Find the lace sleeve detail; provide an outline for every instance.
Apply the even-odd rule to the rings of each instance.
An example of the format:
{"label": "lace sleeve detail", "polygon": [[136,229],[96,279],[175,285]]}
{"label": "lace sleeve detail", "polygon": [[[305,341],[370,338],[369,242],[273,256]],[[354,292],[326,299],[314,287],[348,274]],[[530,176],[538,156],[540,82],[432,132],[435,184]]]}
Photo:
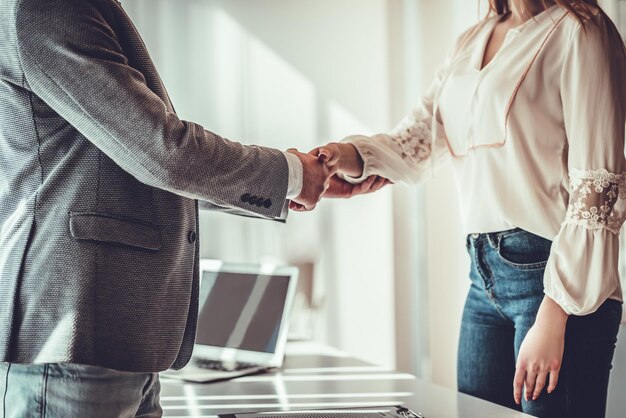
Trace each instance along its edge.
{"label": "lace sleeve detail", "polygon": [[604,169],[587,171],[571,169],[569,174],[570,180],[570,203],[566,217],[566,223],[582,226],[590,230],[605,229],[615,234],[619,234],[620,229],[625,220],[626,207],[626,173],[611,173]]}
{"label": "lace sleeve detail", "polygon": [[389,133],[391,139],[401,150],[401,157],[405,160],[410,160],[411,163],[418,164],[429,159],[432,153],[432,135],[430,126],[423,122],[416,119],[414,114],[405,118],[396,128]]}

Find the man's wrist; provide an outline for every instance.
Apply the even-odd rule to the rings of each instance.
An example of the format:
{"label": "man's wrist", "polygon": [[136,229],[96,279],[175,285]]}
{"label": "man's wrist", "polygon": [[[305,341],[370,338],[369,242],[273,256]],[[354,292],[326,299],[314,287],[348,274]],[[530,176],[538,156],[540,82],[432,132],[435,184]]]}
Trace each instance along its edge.
{"label": "man's wrist", "polygon": [[287,160],[289,172],[288,183],[288,189],[286,197],[288,199],[292,199],[296,198],[301,194],[303,186],[303,166],[302,162],[298,156],[290,152],[284,152],[285,157]]}

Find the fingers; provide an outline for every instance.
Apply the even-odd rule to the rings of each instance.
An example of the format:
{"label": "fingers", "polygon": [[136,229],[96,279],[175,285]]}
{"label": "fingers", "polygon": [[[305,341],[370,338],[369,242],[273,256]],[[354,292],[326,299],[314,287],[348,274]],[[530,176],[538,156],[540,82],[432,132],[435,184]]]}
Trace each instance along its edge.
{"label": "fingers", "polygon": [[354,185],[351,184],[342,179],[339,176],[335,175],[330,178],[329,187],[326,191],[323,196],[325,198],[348,198],[352,196]]}
{"label": "fingers", "polygon": [[302,212],[307,211],[306,207],[303,205],[292,200],[291,202],[290,200],[289,207],[290,209],[295,211]]}
{"label": "fingers", "polygon": [[527,401],[532,398],[538,374],[534,371],[527,371],[525,380],[524,381],[525,390],[524,391],[524,399]]}
{"label": "fingers", "polygon": [[325,146],[318,147],[310,151],[309,154],[318,158],[318,161],[327,165],[328,166],[335,166],[338,162],[341,154],[339,148],[336,144],[331,143]]}
{"label": "fingers", "polygon": [[514,397],[515,403],[519,405],[521,402],[522,391],[525,379],[526,372],[525,368],[517,366],[513,384],[514,388]]}
{"label": "fingers", "polygon": [[290,201],[289,206],[290,209],[299,212],[304,212],[311,211],[315,209],[316,205],[308,206],[308,207],[302,204],[298,203],[294,201]]}
{"label": "fingers", "polygon": [[336,156],[334,159],[333,157],[333,153],[326,147],[321,147],[319,148],[318,149],[318,160],[322,163],[329,164],[333,161],[331,160],[336,160]]}
{"label": "fingers", "polygon": [[387,185],[392,184],[389,180],[379,176],[370,176],[362,183],[356,186],[353,195],[372,193],[378,191]]}
{"label": "fingers", "polygon": [[369,192],[376,179],[376,176],[371,176],[366,179],[366,180],[359,184],[354,187],[353,191],[353,195],[355,195],[364,194]]}
{"label": "fingers", "polygon": [[330,158],[330,152],[324,147],[317,147],[310,151],[309,152],[308,154],[313,156],[317,158],[320,163],[327,163]]}
{"label": "fingers", "polygon": [[388,184],[388,180],[382,177],[378,176],[377,175],[376,179],[372,185],[370,192],[375,192],[381,189],[387,185]]}
{"label": "fingers", "polygon": [[332,165],[328,163],[323,163],[326,171],[326,173],[329,179],[332,177],[336,174],[337,174],[339,167],[336,165]]}
{"label": "fingers", "polygon": [[534,392],[532,394],[532,400],[536,400],[540,395],[545,386],[546,381],[548,373],[548,371],[543,371],[539,373],[538,373],[535,384]]}
{"label": "fingers", "polygon": [[552,393],[556,388],[558,380],[559,369],[557,368],[541,370],[537,372],[518,366],[514,379],[514,399],[517,404],[520,404],[521,400],[522,390],[524,393],[524,398],[526,401],[533,400],[538,400],[548,381],[547,393]]}
{"label": "fingers", "polygon": [[352,184],[347,182],[336,175],[334,175],[330,178],[329,187],[324,194],[323,197],[328,198],[350,198],[358,195],[370,193],[377,191],[388,185],[393,183],[386,179],[379,176],[370,176],[363,182],[359,184]]}
{"label": "fingers", "polygon": [[558,368],[554,368],[550,370],[549,381],[549,383],[547,391],[548,393],[552,393],[556,388],[558,381],[559,373],[560,369]]}

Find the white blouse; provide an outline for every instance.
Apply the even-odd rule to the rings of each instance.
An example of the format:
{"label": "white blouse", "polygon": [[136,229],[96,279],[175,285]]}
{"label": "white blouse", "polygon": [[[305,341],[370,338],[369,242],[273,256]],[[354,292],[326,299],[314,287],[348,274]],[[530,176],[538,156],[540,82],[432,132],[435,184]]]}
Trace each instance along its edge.
{"label": "white blouse", "polygon": [[626,54],[619,34],[609,18],[599,12],[584,27],[557,5],[507,33],[503,46],[485,67],[481,68],[486,46],[500,16],[487,18],[463,34],[437,75],[433,84],[416,108],[392,133],[372,136],[352,136],[344,139],[356,146],[365,163],[363,177],[347,179],[357,183],[374,174],[399,182],[418,183],[430,178],[434,169],[449,161],[455,173],[461,203],[463,223],[467,233],[489,233],[518,227],[553,241],[544,277],[545,292],[569,314],[584,315],[594,312],[607,298],[622,300],[618,263],[618,235],[625,218],[626,202],[626,162],[624,154],[626,99]]}

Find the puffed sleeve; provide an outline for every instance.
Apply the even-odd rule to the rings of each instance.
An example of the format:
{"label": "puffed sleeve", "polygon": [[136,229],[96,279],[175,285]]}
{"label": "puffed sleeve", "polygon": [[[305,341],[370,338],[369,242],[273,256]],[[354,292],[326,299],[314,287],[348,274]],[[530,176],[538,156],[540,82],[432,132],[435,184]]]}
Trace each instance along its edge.
{"label": "puffed sleeve", "polygon": [[436,110],[436,101],[444,79],[453,58],[466,40],[476,30],[474,26],[459,37],[444,63],[438,70],[432,83],[415,108],[390,132],[371,136],[357,135],[350,136],[341,141],[351,143],[356,147],[364,162],[363,174],[359,178],[344,176],[347,181],[358,184],[371,175],[379,175],[392,181],[413,184],[429,179],[434,169],[443,165],[450,157],[445,131],[440,116]]}
{"label": "puffed sleeve", "polygon": [[593,313],[607,298],[621,298],[618,267],[619,243],[618,235],[624,221],[626,197],[626,164],[624,155],[626,91],[625,84],[626,54],[618,32],[607,17],[599,14],[584,26],[580,26],[572,33],[563,66],[561,82],[561,93],[565,130],[568,141],[567,156],[569,184],[569,202],[566,217],[553,243],[544,278],[545,293],[559,304],[568,314],[585,315]]}

